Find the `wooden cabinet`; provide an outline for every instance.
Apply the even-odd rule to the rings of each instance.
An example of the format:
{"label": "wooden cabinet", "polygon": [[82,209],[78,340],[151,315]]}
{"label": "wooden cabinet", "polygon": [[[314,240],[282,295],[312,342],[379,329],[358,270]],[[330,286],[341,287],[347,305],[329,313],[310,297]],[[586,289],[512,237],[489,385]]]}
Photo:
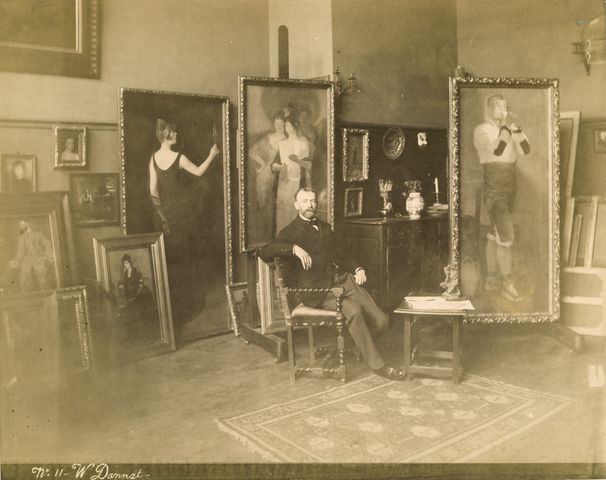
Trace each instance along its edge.
{"label": "wooden cabinet", "polygon": [[383,308],[390,311],[401,302],[403,297],[411,291],[440,292],[439,284],[444,279],[443,268],[448,264],[449,240],[449,224],[447,215],[424,217],[418,220],[412,220],[407,217],[395,218],[367,218],[345,220],[340,229],[348,254],[357,259],[366,271],[368,279],[366,288]]}

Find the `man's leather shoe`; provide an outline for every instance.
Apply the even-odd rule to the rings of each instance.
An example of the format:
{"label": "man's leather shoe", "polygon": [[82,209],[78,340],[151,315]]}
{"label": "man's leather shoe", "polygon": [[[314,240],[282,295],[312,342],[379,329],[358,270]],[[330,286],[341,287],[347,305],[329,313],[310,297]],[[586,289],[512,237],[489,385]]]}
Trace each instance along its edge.
{"label": "man's leather shoe", "polygon": [[404,380],[406,375],[405,370],[400,369],[392,367],[385,366],[381,368],[373,371],[378,375],[391,380]]}

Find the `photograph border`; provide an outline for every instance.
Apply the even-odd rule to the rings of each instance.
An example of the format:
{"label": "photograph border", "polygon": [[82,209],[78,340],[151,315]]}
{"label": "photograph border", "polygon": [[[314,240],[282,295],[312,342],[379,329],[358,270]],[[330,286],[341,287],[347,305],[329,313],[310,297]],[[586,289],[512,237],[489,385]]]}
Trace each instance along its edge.
{"label": "photograph border", "polygon": [[33,191],[27,193],[33,193],[37,192],[37,159],[36,155],[30,154],[25,154],[17,153],[13,154],[9,153],[2,153],[0,159],[0,178],[1,176],[0,192],[5,193],[14,193],[12,192],[7,192],[8,186],[8,180],[6,177],[6,163],[11,160],[32,160],[32,183]]}
{"label": "photograph border", "polygon": [[[359,182],[368,180],[369,176],[369,136],[370,138],[369,130],[357,128],[343,128],[342,137],[343,148],[342,151],[342,159],[343,181],[346,182]],[[349,177],[349,172],[347,171],[348,147],[348,137],[351,135],[362,135],[363,139],[362,164],[362,174],[359,178],[353,177]]]}
{"label": "photograph border", "polygon": [[[87,127],[80,124],[53,124],[53,131],[54,155],[54,169],[78,169],[87,167]],[[61,151],[62,147],[59,143],[60,130],[78,130],[78,152],[81,156],[79,163],[64,163],[61,159]]]}
{"label": "photograph border", "polygon": [[239,90],[238,146],[239,190],[239,204],[240,252],[244,253],[252,251],[261,245],[251,246],[247,238],[248,208],[247,210],[248,196],[248,171],[247,167],[248,159],[247,124],[246,120],[247,110],[247,86],[319,89],[326,90],[327,140],[327,172],[328,176],[327,189],[328,193],[327,204],[327,223],[334,227],[335,217],[334,211],[335,195],[334,188],[335,170],[334,164],[335,156],[335,111],[334,107],[335,89],[333,82],[322,80],[310,80],[238,76]]}
{"label": "photograph border", "polygon": [[486,313],[470,312],[466,315],[465,322],[472,323],[525,323],[554,322],[560,319],[560,220],[559,210],[560,194],[559,171],[559,136],[558,121],[559,99],[559,83],[557,79],[545,78],[525,78],[449,77],[449,133],[450,153],[449,157],[450,227],[450,269],[457,273],[457,278],[461,279],[461,258],[460,241],[461,219],[460,215],[461,205],[460,182],[460,137],[462,113],[460,108],[461,100],[461,89],[466,88],[483,88],[540,89],[545,90],[550,94],[547,106],[549,112],[550,170],[550,203],[549,228],[550,232],[549,273],[549,311],[517,313],[497,312]]}
{"label": "photograph border", "polygon": [[110,176],[115,178],[116,192],[115,203],[114,207],[115,213],[115,219],[111,220],[101,220],[97,221],[93,220],[85,221],[78,221],[74,214],[74,225],[82,227],[89,227],[113,225],[119,225],[121,212],[120,202],[121,198],[121,186],[120,175],[114,172],[102,173],[95,173],[83,172],[81,173],[74,173],[70,175],[69,182],[69,189],[72,208],[72,213],[76,212],[75,204],[77,200],[74,194],[74,182],[77,177],[106,177]]}
{"label": "photograph border", "polygon": [[100,78],[100,37],[101,33],[98,0],[73,0],[76,5],[76,14],[77,20],[76,37],[77,48],[73,50],[66,50],[54,47],[35,47],[29,44],[20,44],[8,42],[0,42],[0,70],[4,71],[54,75],[89,78]]}
{"label": "photograph border", "polygon": [[[361,216],[363,211],[363,207],[364,189],[361,187],[348,187],[344,189],[344,218],[352,217]],[[348,204],[347,202],[349,194],[355,194],[356,192],[358,195],[358,208],[354,211],[348,211]]]}
{"label": "photograph border", "polygon": [[[150,249],[152,258],[152,267],[155,277],[154,286],[158,304],[158,314],[160,325],[161,337],[159,342],[131,349],[127,358],[133,360],[163,353],[171,352],[176,350],[175,336],[173,327],[167,268],[164,245],[164,238],[162,233],[150,233],[107,238],[93,238],[93,246],[97,281],[101,286],[107,298],[113,298],[110,279],[109,253],[122,250],[143,249]],[[108,304],[112,320],[117,318],[116,306],[113,301]]]}

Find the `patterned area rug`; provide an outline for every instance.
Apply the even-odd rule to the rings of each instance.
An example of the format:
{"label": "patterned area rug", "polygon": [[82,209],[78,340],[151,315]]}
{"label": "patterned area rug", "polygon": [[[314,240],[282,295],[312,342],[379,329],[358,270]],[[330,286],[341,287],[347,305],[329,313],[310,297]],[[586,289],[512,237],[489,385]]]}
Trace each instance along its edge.
{"label": "patterned area rug", "polygon": [[312,395],[227,419],[217,420],[219,428],[229,433],[261,455],[265,460],[277,462],[385,462],[389,463],[428,462],[452,463],[468,461],[501,443],[530,429],[567,406],[571,402],[567,398],[532,391],[474,376],[466,376],[464,383],[454,385],[448,381],[429,379],[416,379],[411,382],[394,382],[372,375],[365,378]]}

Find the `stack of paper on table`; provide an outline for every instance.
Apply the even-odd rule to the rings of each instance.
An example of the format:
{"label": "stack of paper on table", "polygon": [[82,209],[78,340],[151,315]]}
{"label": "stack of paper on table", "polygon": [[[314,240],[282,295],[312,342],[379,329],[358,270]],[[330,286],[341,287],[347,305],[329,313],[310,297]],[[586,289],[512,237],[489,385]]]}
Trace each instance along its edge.
{"label": "stack of paper on table", "polygon": [[475,310],[472,304],[468,299],[462,300],[447,300],[439,296],[407,296],[405,299],[409,306],[414,309],[425,310],[453,310],[457,311],[470,310]]}

